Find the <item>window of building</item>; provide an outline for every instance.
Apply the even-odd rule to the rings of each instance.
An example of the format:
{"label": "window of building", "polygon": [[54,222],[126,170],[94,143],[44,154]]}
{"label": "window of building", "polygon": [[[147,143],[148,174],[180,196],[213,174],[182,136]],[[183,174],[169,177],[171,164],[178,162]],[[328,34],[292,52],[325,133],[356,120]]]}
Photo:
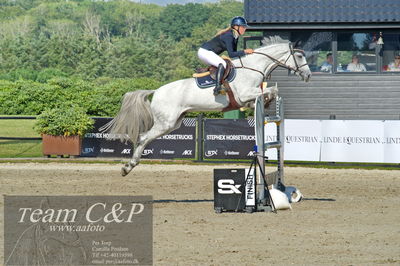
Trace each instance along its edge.
{"label": "window of building", "polygon": [[311,71],[315,73],[332,73],[333,65],[332,45],[333,37],[333,32],[293,32],[291,35],[291,41],[295,42],[299,41],[302,49],[305,51],[307,61]]}
{"label": "window of building", "polygon": [[376,72],[377,68],[376,69],[377,62],[375,49],[377,44],[376,43],[376,34],[372,33],[338,33],[337,38],[337,72]]}
{"label": "window of building", "polygon": [[243,41],[244,39],[243,45],[239,45],[243,42],[239,42],[238,50],[243,49],[241,48],[245,49],[249,48],[254,49],[259,48],[262,44],[263,37],[263,33],[262,31],[258,32],[259,31],[255,31],[250,33],[248,31],[244,37],[243,35]]}
{"label": "window of building", "polygon": [[[313,74],[357,74],[366,73],[373,74],[392,73],[400,74],[400,31],[383,32],[383,44],[377,44],[380,36],[380,31],[358,32],[333,31],[329,32],[319,31],[299,31],[289,31],[269,32],[268,34],[281,36],[285,39],[289,39],[293,44],[299,41],[299,48],[305,51],[307,62]],[[247,47],[257,47],[262,37],[246,37],[248,40]],[[294,74],[290,70],[289,74]]]}
{"label": "window of building", "polygon": [[383,34],[383,38],[384,42],[382,52],[382,71],[387,72],[393,72],[400,71],[400,34]]}

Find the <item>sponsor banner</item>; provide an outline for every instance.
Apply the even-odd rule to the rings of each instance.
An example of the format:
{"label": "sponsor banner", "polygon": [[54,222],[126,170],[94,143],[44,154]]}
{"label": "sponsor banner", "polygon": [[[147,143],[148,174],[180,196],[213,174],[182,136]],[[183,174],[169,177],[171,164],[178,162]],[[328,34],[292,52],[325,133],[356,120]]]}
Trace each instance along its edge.
{"label": "sponsor banner", "polygon": [[12,196],[4,196],[4,257],[5,265],[152,265],[153,261],[152,245],[153,241],[152,224],[152,196],[146,196]]}
{"label": "sponsor banner", "polygon": [[[319,161],[332,162],[398,163],[400,162],[400,121],[360,120],[299,120],[285,119],[285,148],[284,156],[285,160]],[[276,158],[276,150],[267,151],[267,155],[272,159]],[[275,128],[269,132],[266,128],[267,135],[271,138],[272,134],[276,132]]]}
{"label": "sponsor banner", "polygon": [[192,118],[184,119],[180,128],[166,135],[160,137],[153,141],[147,146],[142,154],[142,158],[166,159],[181,158],[195,159],[196,139],[196,119]]}
{"label": "sponsor banner", "polygon": [[321,143],[321,161],[350,162],[383,162],[384,148],[384,130],[382,121],[353,121],[349,120],[343,121],[335,121],[325,120],[321,122],[322,126]]}
{"label": "sponsor banner", "polygon": [[92,132],[86,133],[83,139],[82,143],[82,147],[81,156],[84,157],[132,157],[132,147],[131,142],[121,142],[119,139],[115,140],[109,140],[107,139],[111,134],[99,132],[99,128],[101,127],[110,121],[111,121],[111,118],[94,118],[95,122]]}
{"label": "sponsor banner", "polygon": [[384,148],[383,161],[387,163],[400,163],[400,121],[385,121],[383,122],[384,126],[384,130],[383,128],[384,134]]}
{"label": "sponsor banner", "polygon": [[[145,149],[142,154],[142,158],[163,159],[184,158],[195,159],[196,135],[196,119],[192,118],[188,118],[183,120],[181,127],[166,135],[158,138],[150,143]],[[111,121],[111,118],[95,118],[94,128],[91,133],[87,133],[83,140],[81,157],[132,157],[133,149],[131,142],[121,142],[119,139],[115,140],[108,140],[107,138],[109,134],[99,132],[99,128]]]}
{"label": "sponsor banner", "polygon": [[[317,161],[342,162],[367,162],[400,163],[400,121],[358,120],[309,120],[287,119],[284,122],[285,137],[284,154],[284,160]],[[254,126],[254,119],[204,119],[204,150],[203,159],[251,159],[255,143]],[[167,135],[160,137],[148,145],[143,152],[142,158],[166,159],[181,158],[195,159],[196,150],[196,119],[184,119],[181,127]],[[130,143],[122,143],[118,140],[110,141],[106,139],[108,134],[98,132],[98,128],[107,123],[111,119],[100,118],[95,120],[95,130],[91,133],[87,133],[83,141],[82,156],[88,157],[92,156],[107,157],[131,157],[133,149]],[[276,123],[268,123],[265,127],[265,142],[273,142],[277,140]],[[277,156],[276,149],[271,149],[266,152],[266,156],[272,160],[276,160]]]}
{"label": "sponsor banner", "polygon": [[[400,121],[360,120],[311,120],[285,119],[284,124],[285,135],[284,160],[313,161],[340,162],[391,163],[400,163]],[[217,120],[205,120],[204,152],[204,159],[242,159],[251,158],[254,142],[254,123],[250,120],[243,119],[235,120],[219,119]],[[268,123],[265,127],[265,142],[273,142],[277,141],[276,123]],[[277,149],[270,149],[265,152],[267,157],[272,160],[277,160]]]}
{"label": "sponsor banner", "polygon": [[[284,158],[287,160],[314,161],[320,161],[320,148],[321,124],[320,120],[292,120],[286,119],[284,122],[285,137],[284,152]],[[273,142],[277,141],[277,127],[276,123],[268,123],[265,127],[265,142]],[[277,149],[268,149],[265,154],[270,160],[277,160]]]}
{"label": "sponsor banner", "polygon": [[240,119],[204,119],[204,159],[248,159],[252,156],[255,143],[254,126],[254,120]]}

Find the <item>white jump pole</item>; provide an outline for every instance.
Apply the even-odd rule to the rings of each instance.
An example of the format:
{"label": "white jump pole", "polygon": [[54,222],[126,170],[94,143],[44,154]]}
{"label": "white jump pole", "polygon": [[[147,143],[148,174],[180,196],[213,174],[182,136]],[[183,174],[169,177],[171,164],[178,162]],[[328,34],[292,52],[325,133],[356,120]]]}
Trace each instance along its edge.
{"label": "white jump pole", "polygon": [[[255,103],[255,133],[257,150],[255,155],[257,156],[257,160],[263,173],[265,174],[265,162],[264,158],[265,148],[264,129],[265,117],[264,100],[263,96],[257,96]],[[256,191],[258,192],[257,198],[259,202],[265,199],[265,182],[263,176],[258,168],[255,170],[258,172],[257,177],[257,186]]]}
{"label": "white jump pole", "polygon": [[[284,127],[284,117],[283,102],[281,97],[277,97],[276,100],[275,116],[269,116],[265,114],[264,99],[262,96],[256,97],[255,108],[255,131],[257,151],[257,158],[262,172],[266,175],[265,166],[265,150],[275,148],[277,149],[277,173],[273,184],[274,188],[284,191],[285,190],[284,181],[284,173],[283,169],[284,159],[284,144],[285,140]],[[276,123],[277,139],[275,142],[265,142],[265,125],[268,123]],[[257,183],[258,201],[261,202],[265,199],[265,189],[266,185],[262,174],[258,173]]]}

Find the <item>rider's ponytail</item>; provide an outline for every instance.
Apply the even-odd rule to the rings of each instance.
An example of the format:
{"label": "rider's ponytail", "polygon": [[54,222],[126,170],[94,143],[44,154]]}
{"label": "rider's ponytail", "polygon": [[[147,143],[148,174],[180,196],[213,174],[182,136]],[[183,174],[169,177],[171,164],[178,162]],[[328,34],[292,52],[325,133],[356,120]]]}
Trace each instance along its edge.
{"label": "rider's ponytail", "polygon": [[230,30],[232,28],[230,26],[217,32],[218,33],[214,36],[218,36]]}
{"label": "rider's ponytail", "polygon": [[229,26],[229,27],[226,28],[219,31],[218,32],[215,36],[218,36],[224,33],[230,31],[228,30],[232,30],[233,36],[237,39],[239,36],[240,35],[238,31],[235,29]]}

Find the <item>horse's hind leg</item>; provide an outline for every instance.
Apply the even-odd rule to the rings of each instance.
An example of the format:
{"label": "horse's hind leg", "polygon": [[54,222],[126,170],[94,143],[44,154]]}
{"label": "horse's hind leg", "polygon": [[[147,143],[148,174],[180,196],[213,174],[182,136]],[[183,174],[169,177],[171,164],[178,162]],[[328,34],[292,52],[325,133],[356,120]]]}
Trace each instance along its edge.
{"label": "horse's hind leg", "polygon": [[134,167],[138,165],[142,154],[145,148],[149,143],[155,139],[176,129],[180,127],[182,120],[184,116],[183,115],[174,123],[155,123],[151,129],[147,132],[140,136],[140,140],[135,149],[131,160],[123,167],[122,166],[121,172],[122,176],[127,175]]}
{"label": "horse's hind leg", "polygon": [[144,149],[150,142],[158,137],[163,135],[165,131],[161,128],[156,126],[153,126],[150,130],[139,137],[140,139],[137,145],[134,150],[132,158],[129,162],[122,167],[121,171],[121,175],[124,176],[128,174],[133,168],[139,164],[140,158],[144,150]]}

